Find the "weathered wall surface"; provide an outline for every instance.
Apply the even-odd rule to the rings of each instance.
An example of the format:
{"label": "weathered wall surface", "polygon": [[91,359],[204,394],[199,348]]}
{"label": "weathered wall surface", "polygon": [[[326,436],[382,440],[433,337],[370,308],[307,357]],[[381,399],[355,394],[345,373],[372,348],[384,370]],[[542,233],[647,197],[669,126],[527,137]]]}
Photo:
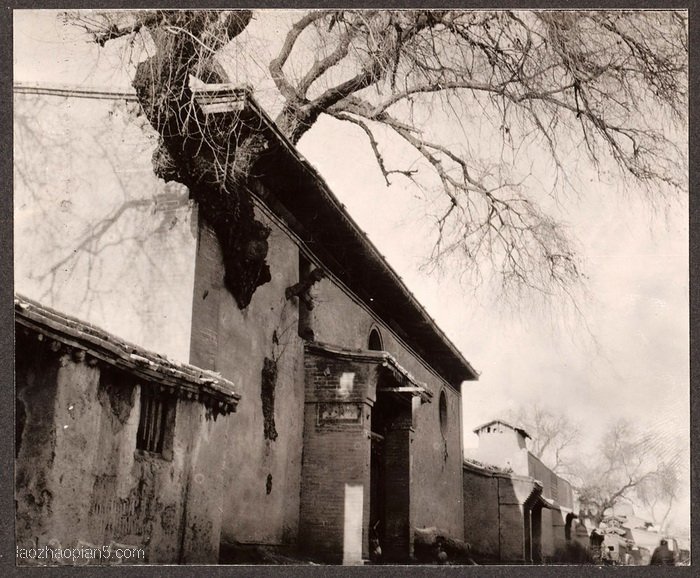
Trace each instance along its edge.
{"label": "weathered wall surface", "polygon": [[165,354],[178,361],[188,361],[196,242],[196,215],[183,187],[167,184],[154,176],[150,157],[156,143],[154,131],[123,102],[26,95],[14,95],[14,201],[15,291],[28,297],[89,322],[145,348]]}
{"label": "weathered wall surface", "polygon": [[500,539],[501,549],[501,561],[510,561],[521,562],[528,559],[528,555],[525,551],[525,545],[526,539],[524,522],[525,518],[524,504],[534,489],[534,482],[529,479],[517,477],[504,476],[498,478],[499,486]]}
{"label": "weathered wall surface", "polygon": [[[526,524],[527,516],[525,504],[535,487],[534,480],[521,476],[485,470],[464,463],[464,506],[465,540],[473,545],[476,554],[488,560],[494,560],[506,563],[530,561],[526,548],[528,540],[526,533]],[[553,535],[553,517],[549,510],[542,510],[542,554],[549,557],[552,553]]]}
{"label": "weathered wall surface", "polygon": [[[412,452],[411,522],[414,527],[438,526],[453,537],[461,539],[464,531],[462,498],[461,397],[457,391],[447,386],[393,335],[386,327],[375,320],[368,312],[328,279],[324,279],[312,289],[316,305],[312,312],[312,326],[317,341],[356,349],[367,349],[370,332],[373,327],[378,327],[381,333],[384,350],[392,354],[418,381],[426,383],[433,394],[433,403],[424,403],[414,411],[414,424],[415,430]],[[441,431],[439,416],[439,395],[444,389],[447,401],[447,425],[444,437]]]}
{"label": "weathered wall surface", "polygon": [[[201,404],[178,400],[178,420],[175,435],[175,456],[182,456],[186,482],[183,490],[186,500],[183,516],[184,532],[181,536],[182,540],[180,562],[186,564],[212,564],[218,562],[223,514],[223,498],[229,482],[224,478],[221,439],[225,439],[226,423],[226,416],[212,417]],[[228,415],[235,418],[236,413]]]}
{"label": "weathered wall surface", "polygon": [[471,544],[476,554],[494,560],[499,560],[500,549],[499,536],[499,524],[498,479],[489,473],[478,470],[465,465],[463,473],[464,503],[464,521],[465,527],[464,538],[467,543]]}
{"label": "weathered wall surface", "polygon": [[76,359],[71,352],[48,355],[44,348],[35,348],[25,341],[17,349],[17,398],[26,415],[21,434],[16,466],[17,510],[17,541],[20,546],[104,546],[114,543],[145,548],[148,563],[217,562],[218,556],[222,482],[220,464],[209,442],[214,423],[198,402],[177,400],[172,435],[172,451],[161,456],[135,450],[140,408],[140,387],[130,375],[101,367],[87,359]]}
{"label": "weathered wall surface", "polygon": [[529,475],[542,483],[543,487],[543,496],[550,499],[558,495],[558,480],[556,475],[536,457],[532,454],[528,453],[528,475]]}
{"label": "weathered wall surface", "polygon": [[[303,418],[304,410],[303,346],[297,334],[297,301],[285,299],[285,289],[298,281],[298,249],[283,231],[259,213],[257,217],[271,226],[268,257],[272,280],[256,290],[248,307],[241,311],[223,284],[224,272],[219,244],[212,230],[204,222],[200,228],[193,305],[192,344],[190,362],[201,367],[215,370],[235,383],[242,398],[235,414],[221,419],[226,423],[225,431],[220,432],[218,442],[224,464],[224,487],[222,541],[228,542],[279,544],[296,542],[298,527]],[[266,366],[267,380],[263,389],[263,370]]]}
{"label": "weathered wall surface", "polygon": [[562,507],[570,510],[573,509],[573,492],[570,483],[566,480],[558,475],[549,468],[539,459],[532,454],[528,452],[528,475],[540,481],[543,485],[543,495],[548,498],[553,500]]}
{"label": "weathered wall surface", "polygon": [[16,517],[16,538],[18,547],[28,547],[36,544],[34,540],[43,540],[42,545],[54,537],[49,523],[53,499],[53,482],[51,471],[55,455],[55,432],[56,378],[59,368],[58,358],[45,356],[43,349],[36,348],[31,355],[21,355],[18,348],[15,367],[16,407],[16,444],[15,497],[17,506]]}

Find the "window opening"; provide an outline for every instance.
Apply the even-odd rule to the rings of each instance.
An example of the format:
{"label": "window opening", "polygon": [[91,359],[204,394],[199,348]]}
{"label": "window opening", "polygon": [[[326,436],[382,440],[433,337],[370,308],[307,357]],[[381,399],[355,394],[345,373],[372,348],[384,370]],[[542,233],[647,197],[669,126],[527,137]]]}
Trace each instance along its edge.
{"label": "window opening", "polygon": [[369,350],[379,351],[383,351],[383,345],[381,336],[379,332],[375,327],[371,331],[369,336],[368,347]]}
{"label": "window opening", "polygon": [[163,454],[166,433],[169,410],[172,403],[170,399],[162,395],[157,394],[147,387],[141,386],[141,404],[136,449],[154,453]]}
{"label": "window opening", "polygon": [[439,404],[439,413],[440,429],[444,437],[447,430],[447,405],[445,392],[446,391],[442,390],[440,395]]}

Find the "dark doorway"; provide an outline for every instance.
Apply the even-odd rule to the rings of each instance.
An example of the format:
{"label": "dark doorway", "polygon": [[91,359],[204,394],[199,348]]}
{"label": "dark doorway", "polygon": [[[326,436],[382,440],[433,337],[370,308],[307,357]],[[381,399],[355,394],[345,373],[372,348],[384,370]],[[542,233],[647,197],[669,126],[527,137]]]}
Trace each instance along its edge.
{"label": "dark doorway", "polygon": [[384,542],[384,515],[385,491],[383,457],[384,451],[384,436],[383,436],[372,431],[371,436],[370,490],[369,550],[370,556],[370,560],[375,563],[381,562],[381,547]]}
{"label": "dark doorway", "polygon": [[533,505],[530,515],[531,525],[531,559],[533,563],[538,564],[542,562],[542,505],[538,503]]}
{"label": "dark doorway", "polygon": [[524,523],[524,528],[525,562],[533,563],[537,564],[542,562],[541,544],[542,542],[542,505],[539,496],[535,495],[527,499],[523,505]]}
{"label": "dark doorway", "polygon": [[380,387],[377,394],[377,399],[372,409],[371,424],[370,501],[369,540],[370,554],[377,545],[381,548],[382,555],[378,562],[396,562],[409,560],[410,552],[410,524],[409,515],[410,493],[410,453],[411,407],[410,398],[406,399],[391,393],[382,392]]}
{"label": "dark doorway", "polygon": [[370,559],[374,562],[380,562],[381,558],[374,554],[377,545],[383,550],[385,543],[385,529],[386,525],[385,514],[385,498],[386,490],[384,457],[385,459],[385,435],[390,424],[390,417],[387,413],[383,400],[378,399],[372,409],[371,420],[371,450],[370,473],[370,509],[369,532]]}

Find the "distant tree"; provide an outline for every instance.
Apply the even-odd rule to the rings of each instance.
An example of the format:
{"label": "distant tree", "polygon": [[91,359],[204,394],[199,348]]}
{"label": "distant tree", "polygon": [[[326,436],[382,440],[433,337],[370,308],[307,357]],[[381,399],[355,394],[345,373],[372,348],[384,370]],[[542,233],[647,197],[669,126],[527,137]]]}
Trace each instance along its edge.
{"label": "distant tree", "polygon": [[[593,455],[582,456],[575,468],[574,486],[577,491],[582,510],[598,524],[603,519],[605,512],[623,501],[653,500],[652,494],[656,493],[658,499],[670,500],[669,508],[679,489],[682,462],[680,452],[667,446],[655,432],[641,433],[626,420],[621,419],[609,426],[605,432],[598,449]],[[664,515],[664,521],[668,516],[668,512]]]}
{"label": "distant tree", "polygon": [[681,491],[681,479],[679,473],[679,464],[674,462],[664,462],[659,465],[659,469],[642,482],[636,489],[636,496],[640,503],[649,513],[654,524],[660,527],[662,531],[666,531],[670,514]]}
{"label": "distant tree", "polygon": [[529,450],[552,470],[560,474],[566,474],[571,464],[572,454],[576,449],[581,438],[580,426],[566,414],[535,404],[533,405],[523,405],[518,409],[507,414],[505,419],[525,429],[531,437],[529,444]]}
{"label": "distant tree", "polygon": [[[324,115],[351,124],[364,134],[387,185],[396,177],[407,178],[430,192],[434,187],[418,173],[431,172],[441,196],[436,217],[437,240],[432,255],[435,263],[449,262],[479,278],[482,267],[492,271],[505,289],[531,289],[544,295],[568,290],[583,278],[578,257],[564,225],[545,211],[541,202],[551,193],[515,170],[519,150],[529,149],[547,157],[561,189],[571,189],[576,176],[564,156],[586,159],[595,167],[618,166],[620,180],[628,178],[646,188],[652,201],[667,190],[686,190],[685,152],[675,147],[673,135],[686,131],[687,71],[687,15],[678,11],[605,11],[326,10],[295,13],[278,54],[265,65],[283,103],[275,123],[294,144]],[[191,130],[190,79],[211,83],[227,82],[225,52],[247,60],[259,57],[244,35],[255,15],[250,11],[145,10],[125,12],[77,12],[69,20],[84,27],[94,41],[103,46],[121,37],[129,48],[137,37],[145,39],[150,57],[136,65],[133,82],[144,114],[162,138],[154,162],[158,175],[185,183],[196,197],[201,189],[225,191],[232,199],[231,214],[248,221],[253,218],[244,197],[236,195],[261,149],[253,137],[237,144],[236,164],[224,163],[234,141],[222,126],[201,137],[195,163],[184,141]],[[457,125],[470,116],[490,124],[499,146],[484,142],[457,143],[433,133],[430,119],[441,115]],[[399,141],[416,153],[401,166],[390,166],[385,153]]]}

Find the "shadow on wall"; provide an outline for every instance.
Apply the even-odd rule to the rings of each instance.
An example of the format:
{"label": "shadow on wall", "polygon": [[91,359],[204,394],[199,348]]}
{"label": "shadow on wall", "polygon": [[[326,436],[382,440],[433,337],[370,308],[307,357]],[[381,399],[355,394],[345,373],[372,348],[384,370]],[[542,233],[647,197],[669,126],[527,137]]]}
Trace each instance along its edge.
{"label": "shadow on wall", "polygon": [[[542,486],[532,478],[512,474],[495,468],[465,462],[463,470],[465,541],[472,545],[473,559],[480,564],[497,563],[538,563],[542,561],[543,532],[541,494]],[[556,524],[547,520],[549,534]],[[563,516],[556,514],[561,520],[562,535],[564,526]]]}
{"label": "shadow on wall", "polygon": [[192,290],[196,241],[196,212],[189,203],[187,188],[173,183],[167,185],[154,175],[150,159],[157,137],[148,124],[141,126],[131,110],[136,103],[84,100],[77,107],[71,99],[32,95],[14,95],[14,202],[15,284],[17,291],[42,303],[91,322],[134,343],[184,362],[188,361]]}

